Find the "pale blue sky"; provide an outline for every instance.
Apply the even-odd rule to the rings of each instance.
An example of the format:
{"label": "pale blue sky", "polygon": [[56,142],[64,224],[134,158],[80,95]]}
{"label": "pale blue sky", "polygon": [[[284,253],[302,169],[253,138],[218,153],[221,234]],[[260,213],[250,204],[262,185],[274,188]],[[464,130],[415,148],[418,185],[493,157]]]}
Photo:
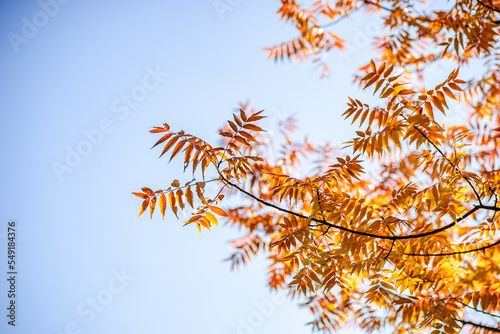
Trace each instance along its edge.
{"label": "pale blue sky", "polygon": [[[328,139],[339,145],[350,138],[353,131],[341,121],[348,95],[361,97],[359,90],[351,85],[353,70],[367,59],[369,47],[362,35],[377,29],[376,21],[366,20],[361,13],[337,26],[340,35],[351,36],[356,47],[349,57],[331,55],[332,78],[322,81],[310,65],[276,64],[267,60],[262,48],[292,37],[295,30],[279,21],[276,13],[280,1],[248,0],[237,1],[221,0],[233,8],[219,16],[211,0],[181,1],[85,1],[73,0],[54,8],[54,0],[41,0],[53,15],[40,14],[42,8],[39,2],[5,0],[0,3],[1,56],[0,145],[2,152],[0,236],[5,236],[8,220],[16,220],[18,227],[18,270],[17,327],[7,326],[4,313],[7,301],[4,278],[1,285],[2,317],[0,333],[123,333],[242,333],[240,319],[248,320],[258,309],[255,303],[266,303],[272,296],[266,287],[265,259],[259,259],[240,271],[231,272],[228,264],[221,261],[231,250],[227,241],[239,235],[239,231],[225,226],[199,235],[194,227],[185,227],[170,214],[163,222],[159,215],[136,217],[141,202],[130,194],[144,186],[160,189],[180,174],[180,164],[157,158],[159,152],[149,149],[157,137],[148,133],[149,128],[167,122],[175,129],[183,129],[210,141],[216,139],[216,129],[227,119],[238,102],[250,99],[254,107],[267,110],[270,126],[277,117],[296,114],[303,133],[318,141]],[[287,301],[273,304],[273,311],[248,333],[311,333],[305,323],[313,319],[308,311]],[[53,167],[64,165],[69,151],[78,149],[89,154],[58,175]],[[6,242],[1,238],[2,278],[6,271]],[[136,93],[137,104],[127,109],[121,99]],[[85,132],[94,134],[94,144],[85,147]],[[106,305],[96,305],[99,312],[90,311],[95,297]],[[24,26],[35,21],[40,25],[35,32]],[[99,137],[94,130],[100,127],[108,132]]]}

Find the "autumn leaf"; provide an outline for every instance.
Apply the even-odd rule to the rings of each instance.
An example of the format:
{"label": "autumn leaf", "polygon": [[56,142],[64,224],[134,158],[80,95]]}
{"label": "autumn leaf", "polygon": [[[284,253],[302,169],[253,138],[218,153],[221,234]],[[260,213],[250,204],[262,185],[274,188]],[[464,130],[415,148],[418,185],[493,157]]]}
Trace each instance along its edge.
{"label": "autumn leaf", "polygon": [[226,212],[222,209],[218,207],[214,206],[210,206],[210,210],[220,216],[221,216],[227,217],[228,216]]}
{"label": "autumn leaf", "polygon": [[159,198],[159,207],[161,212],[162,218],[163,220],[165,215],[166,209],[166,197],[164,193],[162,193]]}

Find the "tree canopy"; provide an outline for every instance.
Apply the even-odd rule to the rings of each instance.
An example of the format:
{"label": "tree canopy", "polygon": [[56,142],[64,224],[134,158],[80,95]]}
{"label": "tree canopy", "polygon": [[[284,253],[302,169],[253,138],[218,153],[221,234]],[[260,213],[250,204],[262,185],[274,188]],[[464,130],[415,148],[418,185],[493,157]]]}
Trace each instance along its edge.
{"label": "tree canopy", "polygon": [[[163,217],[168,208],[176,215],[189,206],[194,210],[185,224],[208,230],[222,220],[242,228],[246,236],[233,241],[234,251],[228,259],[233,267],[240,266],[260,252],[270,259],[268,284],[271,289],[284,289],[313,315],[312,330],[330,332],[348,325],[370,332],[389,328],[395,333],[500,333],[500,234],[499,205],[500,177],[500,53],[499,49],[500,1],[484,0],[465,0],[431,3],[418,0],[348,0],[307,2],[307,8],[292,0],[282,0],[278,15],[297,29],[297,37],[266,49],[270,58],[277,60],[293,59],[318,63],[322,70],[321,76],[328,76],[327,54],[344,47],[345,41],[335,29],[338,22],[360,10],[381,20],[385,29],[372,42],[378,58],[366,62],[354,75],[354,82],[374,94],[379,102],[370,104],[346,95],[345,119],[360,128],[352,139],[343,145],[296,140],[290,135],[297,126],[292,119],[283,120],[279,152],[269,153],[270,137],[258,124],[266,115],[243,103],[219,131],[221,141],[212,144],[183,131],[171,130],[167,123],[150,130],[159,137],[155,143],[170,160],[176,157],[183,159],[185,170],[194,175],[186,184],[174,179],[168,188],[155,191],[146,187],[134,194],[143,200],[139,215],[148,210],[151,216],[157,206]],[[435,87],[427,87],[428,69],[438,63],[455,66]],[[466,108],[468,117],[451,123],[445,114],[454,108]],[[214,193],[204,192],[208,181],[219,185]],[[463,69],[472,69],[470,77],[462,76]]]}

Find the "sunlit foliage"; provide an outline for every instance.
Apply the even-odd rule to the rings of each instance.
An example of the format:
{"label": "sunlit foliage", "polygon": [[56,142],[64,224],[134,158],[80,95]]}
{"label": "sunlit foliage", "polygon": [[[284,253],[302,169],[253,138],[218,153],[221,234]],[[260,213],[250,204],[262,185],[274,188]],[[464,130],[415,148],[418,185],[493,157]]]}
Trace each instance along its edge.
{"label": "sunlit foliage", "polygon": [[[163,217],[169,207],[175,215],[189,206],[194,210],[185,223],[209,229],[221,219],[242,229],[246,235],[232,242],[235,251],[227,258],[232,267],[239,267],[260,252],[270,259],[268,285],[273,289],[284,289],[313,315],[312,330],[329,332],[353,325],[367,332],[385,328],[395,333],[483,333],[500,332],[500,234],[498,193],[500,189],[500,99],[499,2],[490,0],[445,2],[428,5],[422,1],[322,1],[311,3],[307,9],[294,1],[283,1],[278,13],[282,20],[292,24],[299,32],[299,37],[267,49],[271,58],[319,59],[330,51],[343,48],[344,42],[339,35],[326,31],[342,18],[361,10],[383,21],[386,33],[373,41],[380,58],[370,61],[355,74],[355,81],[379,99],[375,106],[352,97],[346,97],[345,119],[359,127],[355,137],[341,148],[329,143],[315,144],[306,140],[294,141],[289,133],[296,128],[291,118],[281,125],[282,147],[270,154],[271,139],[259,124],[265,115],[243,104],[220,131],[220,142],[213,146],[194,135],[173,131],[165,124],[150,131],[161,136],[156,143],[169,160],[180,156],[193,179],[183,185],[175,179],[168,188],[155,191],[146,187],[134,194],[143,200],[139,215],[148,210],[152,216],[157,206]],[[438,62],[455,67],[435,87],[425,87],[426,68]],[[467,108],[467,118],[449,125],[446,116],[451,108]],[[459,68],[467,68],[474,61],[478,69],[473,78],[462,78]],[[205,191],[208,182],[219,185],[212,194]],[[325,62],[323,76],[329,70]]]}

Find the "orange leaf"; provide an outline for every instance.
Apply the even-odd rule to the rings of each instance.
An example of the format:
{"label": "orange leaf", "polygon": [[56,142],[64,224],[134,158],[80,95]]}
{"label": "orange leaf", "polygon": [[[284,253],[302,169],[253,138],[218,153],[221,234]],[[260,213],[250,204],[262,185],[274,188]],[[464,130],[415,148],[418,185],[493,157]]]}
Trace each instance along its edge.
{"label": "orange leaf", "polygon": [[379,79],[379,76],[376,75],[368,81],[365,85],[363,89],[365,89],[372,85],[374,83]]}
{"label": "orange leaf", "polygon": [[266,116],[258,116],[265,110],[262,110],[250,116],[247,120],[247,122],[252,122],[257,121],[261,119],[266,118]]}
{"label": "orange leaf", "polygon": [[246,122],[247,121],[247,117],[244,111],[240,108],[240,116],[242,120]]}
{"label": "orange leaf", "polygon": [[177,206],[175,196],[173,192],[169,192],[168,196],[168,200],[171,208],[175,215],[178,217],[177,212]]}
{"label": "orange leaf", "polygon": [[444,114],[445,114],[445,112],[440,100],[436,96],[432,96],[432,100],[434,105]]}
{"label": "orange leaf", "polygon": [[149,131],[152,133],[159,133],[167,131],[170,129],[169,125],[167,123],[163,123],[164,127],[163,128],[159,127],[154,127],[154,129]]}
{"label": "orange leaf", "polygon": [[434,119],[434,117],[432,105],[429,101],[425,102],[425,109],[427,113],[430,117],[432,119]]}
{"label": "orange leaf", "polygon": [[154,196],[155,195],[153,191],[150,188],[144,187],[142,189],[144,193],[145,193],[150,196]]}
{"label": "orange leaf", "polygon": [[386,78],[392,73],[394,66],[394,64],[392,65],[385,71],[384,76]]}
{"label": "orange leaf", "polygon": [[384,63],[381,64],[377,70],[377,73],[380,75],[384,72],[386,65],[385,61]]}
{"label": "orange leaf", "polygon": [[251,146],[251,144],[244,138],[240,136],[234,136],[234,139],[243,144],[249,146]]}
{"label": "orange leaf", "polygon": [[185,144],[187,140],[183,140],[179,142],[174,149],[171,156],[170,161],[179,153]]}
{"label": "orange leaf", "polygon": [[237,132],[238,131],[238,127],[231,121],[228,121],[228,123],[233,130],[233,131]]}
{"label": "orange leaf", "polygon": [[210,210],[220,216],[224,216],[227,217],[228,215],[224,210],[218,207],[214,206],[210,206]]}
{"label": "orange leaf", "polygon": [[174,137],[170,139],[170,140],[165,146],[160,156],[160,157],[164,155],[175,143],[179,138],[179,136],[174,136]]}
{"label": "orange leaf", "polygon": [[258,143],[256,139],[251,135],[248,132],[244,131],[243,131],[238,132],[242,135],[247,139],[254,142]]}
{"label": "orange leaf", "polygon": [[243,124],[243,122],[234,114],[233,113],[233,117],[235,121],[238,125],[239,126],[241,127]]}
{"label": "orange leaf", "polygon": [[360,80],[361,81],[365,81],[370,79],[375,75],[377,74],[375,72],[371,72],[369,73]]}
{"label": "orange leaf", "polygon": [[[200,217],[198,221],[201,225],[209,230],[210,230],[210,224],[209,220],[204,217]],[[201,231],[200,232],[201,234]]]}
{"label": "orange leaf", "polygon": [[182,190],[183,189],[178,189],[176,193],[177,202],[182,210],[184,210],[185,206],[183,194],[184,196],[184,194]]}
{"label": "orange leaf", "polygon": [[163,220],[164,218],[164,217],[166,209],[166,197],[164,193],[163,192],[159,198],[159,207],[161,212],[162,218]]}
{"label": "orange leaf", "polygon": [[462,89],[456,84],[452,82],[451,82],[447,84],[450,85],[448,86],[455,90],[462,91]]}
{"label": "orange leaf", "polygon": [[193,195],[193,191],[192,193],[191,187],[188,187],[185,192],[186,197],[187,201],[192,208],[194,208]]}
{"label": "orange leaf", "polygon": [[138,217],[139,216],[145,211],[149,204],[150,199],[148,198],[145,200],[144,200],[142,204],[140,209],[139,213]]}
{"label": "orange leaf", "polygon": [[168,133],[161,138],[161,139],[156,142],[152,148],[153,148],[162,143],[172,136],[174,134],[170,133]]}
{"label": "orange leaf", "polygon": [[249,129],[255,131],[264,131],[263,129],[255,125],[251,124],[245,124],[243,127],[247,129]]}
{"label": "orange leaf", "polygon": [[456,98],[452,91],[448,88],[446,87],[444,87],[442,88],[444,93],[451,98],[455,99],[456,101]]}
{"label": "orange leaf", "polygon": [[157,199],[156,196],[154,197],[152,197],[149,204],[150,212],[150,218],[152,218],[153,213],[155,209]]}

